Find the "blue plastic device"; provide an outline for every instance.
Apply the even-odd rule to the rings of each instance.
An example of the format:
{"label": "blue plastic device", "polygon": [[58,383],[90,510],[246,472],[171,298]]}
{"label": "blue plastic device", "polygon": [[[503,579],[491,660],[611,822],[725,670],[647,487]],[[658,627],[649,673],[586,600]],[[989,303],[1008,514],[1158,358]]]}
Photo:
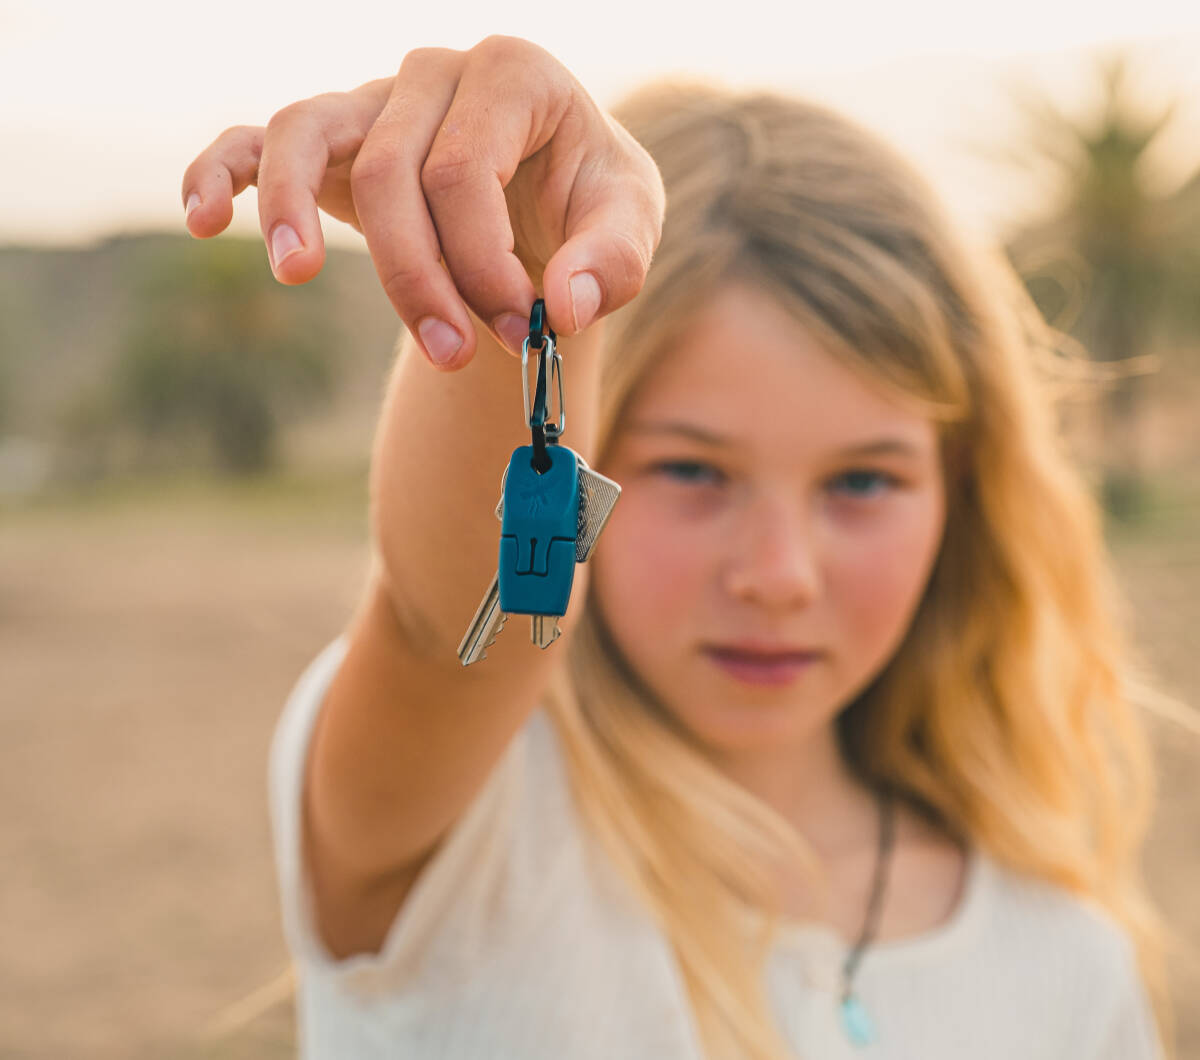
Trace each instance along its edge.
{"label": "blue plastic device", "polygon": [[565,615],[576,565],[576,541],[579,513],[579,476],[575,452],[562,445],[550,445],[546,450],[552,463],[549,469],[540,474],[532,467],[533,446],[520,446],[512,452],[505,482],[498,569],[501,610],[510,614]]}

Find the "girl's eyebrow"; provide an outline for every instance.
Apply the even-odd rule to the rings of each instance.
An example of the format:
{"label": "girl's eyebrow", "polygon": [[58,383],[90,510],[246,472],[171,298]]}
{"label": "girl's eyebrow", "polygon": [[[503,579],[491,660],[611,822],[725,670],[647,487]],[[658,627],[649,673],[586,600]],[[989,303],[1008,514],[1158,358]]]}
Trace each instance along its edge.
{"label": "girl's eyebrow", "polygon": [[[628,432],[640,434],[667,434],[680,435],[708,446],[729,448],[736,445],[736,440],[684,421],[640,421],[629,425]],[[909,456],[919,456],[923,451],[902,437],[888,436],[849,445],[833,454],[838,457],[895,454]]]}
{"label": "girl's eyebrow", "polygon": [[707,445],[728,447],[734,444],[733,439],[711,432],[699,426],[681,421],[639,421],[629,425],[627,432],[641,434],[678,434]]}
{"label": "girl's eyebrow", "polygon": [[842,456],[858,456],[894,454],[913,457],[920,456],[924,450],[906,440],[898,437],[885,437],[874,440],[850,446],[839,451],[837,455]]}

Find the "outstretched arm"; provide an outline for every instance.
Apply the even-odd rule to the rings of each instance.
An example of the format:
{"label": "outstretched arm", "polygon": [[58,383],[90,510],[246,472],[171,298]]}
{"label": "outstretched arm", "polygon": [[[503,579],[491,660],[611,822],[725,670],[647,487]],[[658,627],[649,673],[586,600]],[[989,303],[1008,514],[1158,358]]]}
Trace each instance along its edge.
{"label": "outstretched arm", "polygon": [[[662,227],[663,193],[656,166],[627,133],[602,113],[569,73],[540,48],[512,38],[490,38],[469,51],[422,50],[408,54],[395,78],[288,106],[262,128],[239,127],[222,134],[187,170],[182,191],[192,234],[214,236],[229,224],[234,194],[257,183],[262,233],[280,281],[300,284],[317,275],[323,260],[319,207],[362,231],[388,297],[426,355],[401,354],[392,374],[375,441],[371,473],[371,530],[378,571],[350,628],[348,652],[323,705],[310,752],[304,805],[306,844],[322,932],[335,955],[374,950],[433,848],[467,805],[544,690],[558,652],[542,652],[521,636],[500,637],[482,665],[463,670],[455,649],[495,568],[500,475],[514,446],[530,441],[521,411],[520,370],[499,344],[516,349],[539,284],[555,331],[570,337],[562,343],[571,415],[571,445],[589,458],[598,355],[595,329],[579,335],[590,323],[631,299],[642,284]],[[583,569],[562,627],[567,637],[587,587]]]}

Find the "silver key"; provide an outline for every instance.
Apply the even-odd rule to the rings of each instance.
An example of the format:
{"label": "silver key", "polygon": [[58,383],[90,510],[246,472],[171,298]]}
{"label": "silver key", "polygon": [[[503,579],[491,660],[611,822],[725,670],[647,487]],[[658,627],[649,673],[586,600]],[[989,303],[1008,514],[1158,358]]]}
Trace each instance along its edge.
{"label": "silver key", "polygon": [[508,615],[500,609],[499,577],[497,571],[492,580],[458,649],[458,655],[463,666],[467,666],[486,658],[486,649],[491,646],[507,620]]}
{"label": "silver key", "polygon": [[558,616],[548,615],[531,615],[531,642],[545,650],[562,634],[558,622]]}
{"label": "silver key", "polygon": [[620,495],[621,488],[618,483],[590,469],[584,460],[577,453],[580,501],[576,543],[576,563],[582,563],[589,559]]}

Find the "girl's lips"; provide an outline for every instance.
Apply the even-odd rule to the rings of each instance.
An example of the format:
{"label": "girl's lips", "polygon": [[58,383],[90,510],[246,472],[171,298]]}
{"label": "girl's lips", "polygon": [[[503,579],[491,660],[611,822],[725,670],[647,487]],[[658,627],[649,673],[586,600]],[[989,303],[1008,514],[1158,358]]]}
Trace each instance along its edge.
{"label": "girl's lips", "polygon": [[790,683],[821,658],[818,652],[752,652],[735,649],[717,648],[708,648],[705,653],[725,672],[741,682],[758,686],[782,686]]}

